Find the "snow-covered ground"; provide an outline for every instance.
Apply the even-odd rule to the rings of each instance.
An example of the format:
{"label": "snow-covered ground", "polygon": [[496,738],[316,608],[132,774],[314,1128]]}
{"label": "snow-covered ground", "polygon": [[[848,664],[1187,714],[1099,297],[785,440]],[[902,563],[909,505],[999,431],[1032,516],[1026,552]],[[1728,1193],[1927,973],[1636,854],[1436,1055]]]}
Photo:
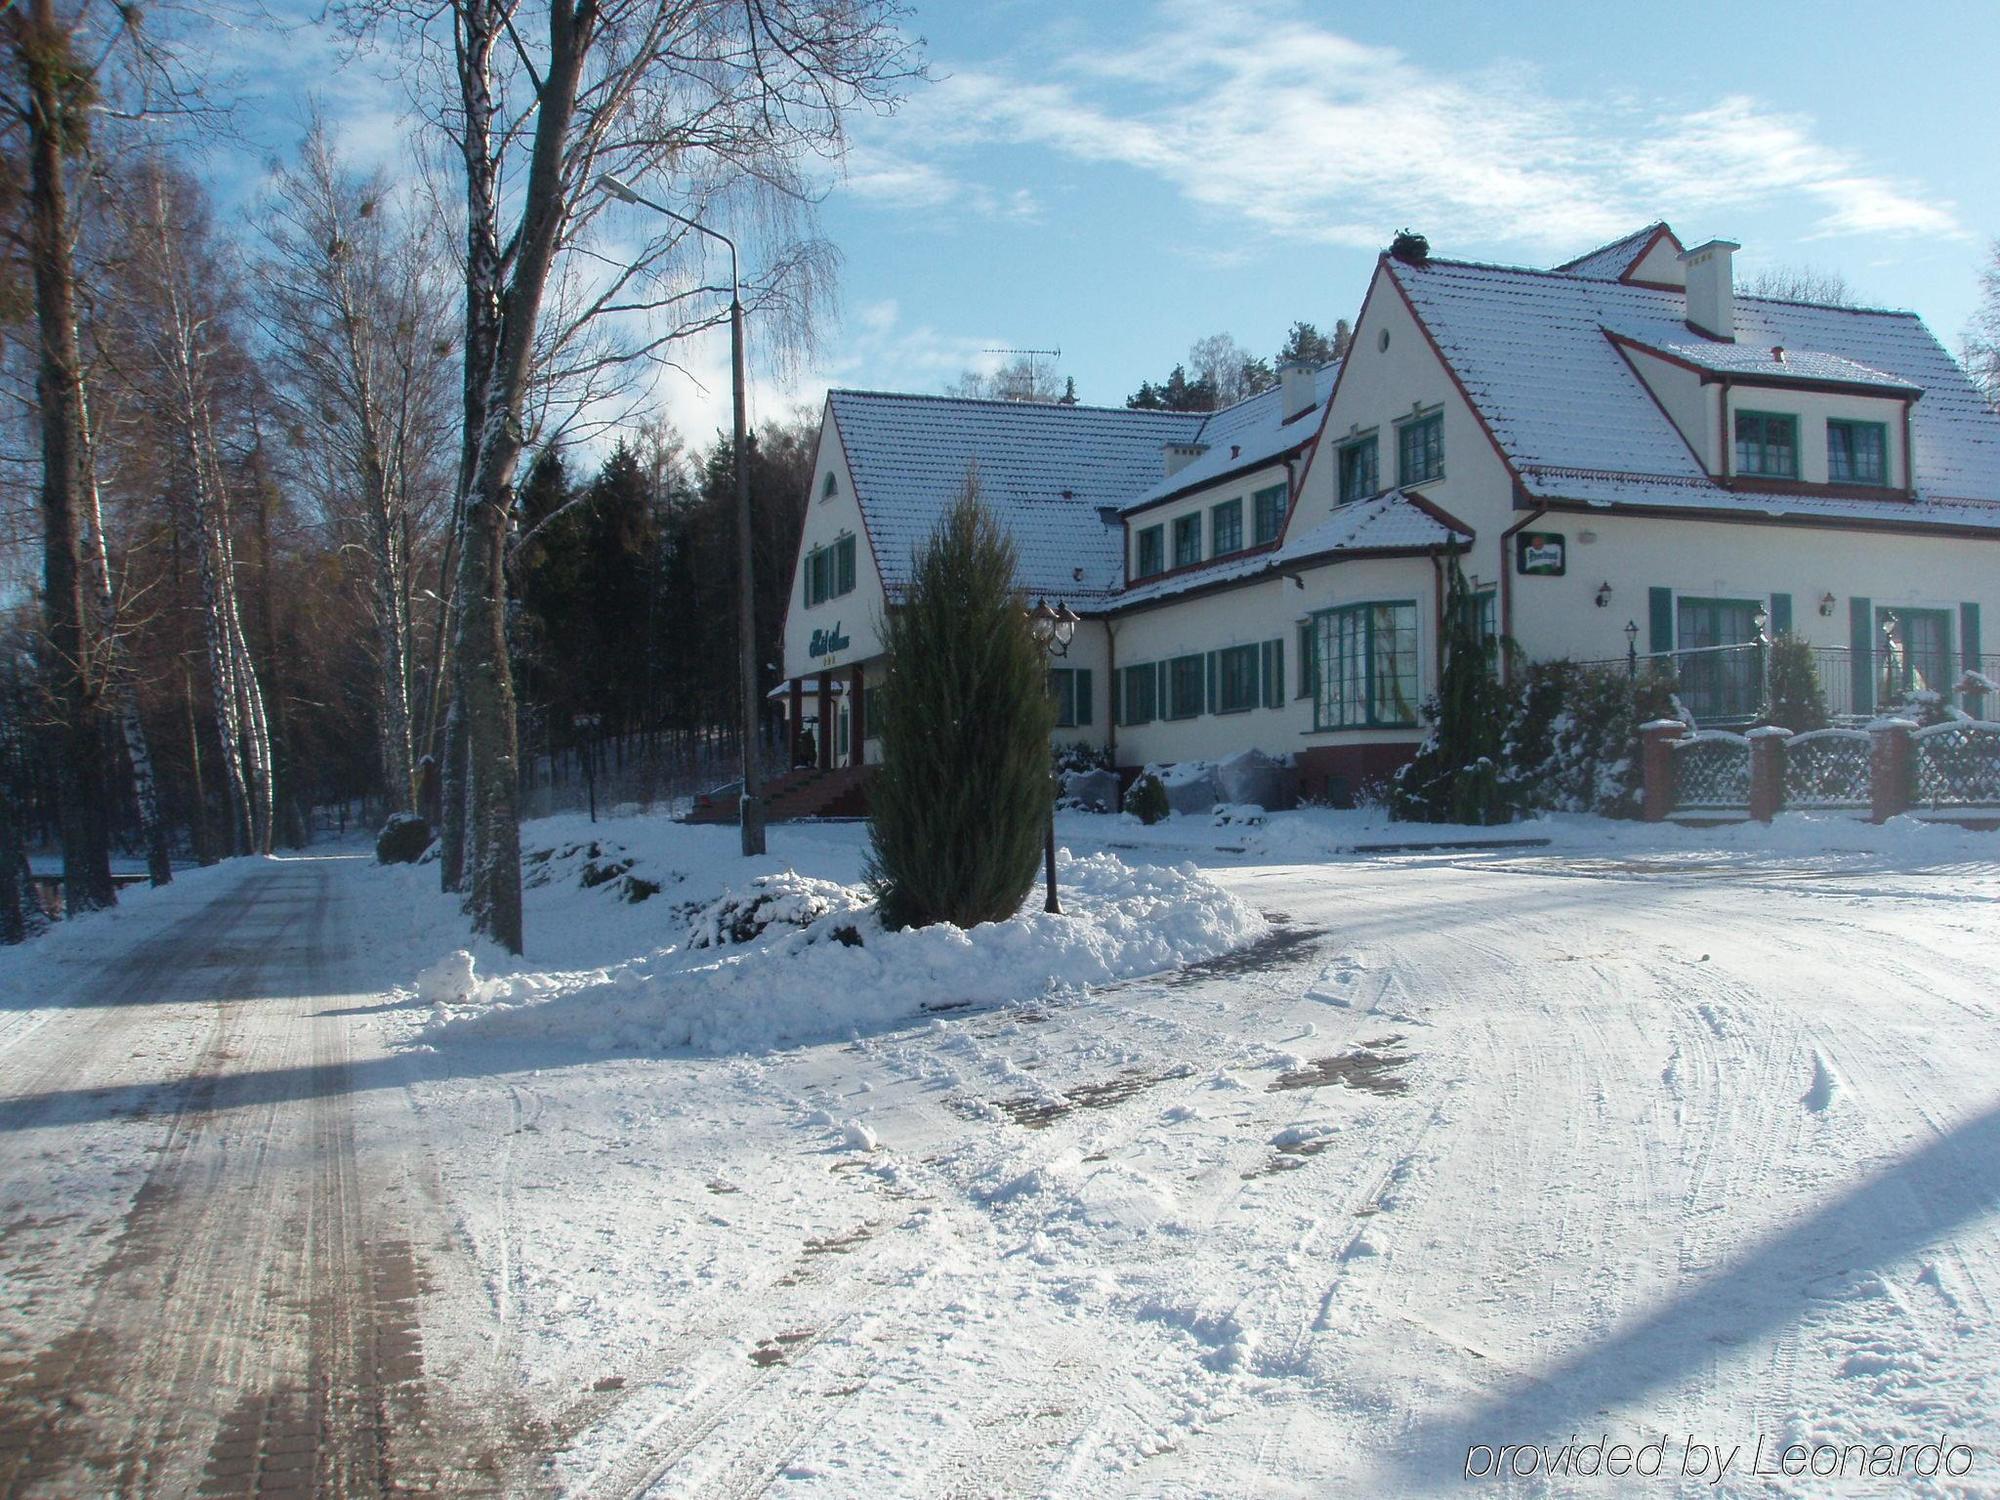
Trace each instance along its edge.
{"label": "snow-covered ground", "polygon": [[[489,1340],[557,1441],[552,1477],[572,1492],[683,1495],[1386,1495],[1461,1488],[1626,1494],[1634,1481],[1570,1470],[1659,1463],[1649,1490],[1709,1493],[1720,1447],[1724,1492],[2000,1494],[2000,835],[1789,816],[1772,829],[1674,830],[1563,820],[1464,834],[1309,811],[1254,824],[1064,817],[1069,914],[965,934],[880,934],[852,910],[866,834],[857,826],[774,827],[771,858],[746,870],[729,830],[566,818],[530,825],[529,961],[444,962],[462,925],[423,869],[336,868],[388,1000],[355,1020],[398,1049],[445,1203],[489,1304],[470,1335]],[[154,929],[146,895],[0,964],[0,985],[21,983],[77,944],[138,940]],[[1338,850],[1426,837],[1548,842],[1359,856]],[[732,944],[757,875],[784,923]],[[1849,1478],[1774,1477],[1793,1442]]]}

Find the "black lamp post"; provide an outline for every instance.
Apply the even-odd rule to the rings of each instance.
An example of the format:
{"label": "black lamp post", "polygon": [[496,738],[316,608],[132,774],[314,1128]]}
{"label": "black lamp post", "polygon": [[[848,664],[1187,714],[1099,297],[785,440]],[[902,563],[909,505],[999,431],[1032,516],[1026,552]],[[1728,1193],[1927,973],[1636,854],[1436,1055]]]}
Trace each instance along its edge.
{"label": "black lamp post", "polygon": [[757,758],[761,703],[756,662],[752,552],[752,532],[747,455],[744,325],[737,246],[730,237],[641,195],[609,173],[598,175],[597,184],[609,195],[625,203],[646,208],[726,246],[731,260],[731,321],[738,584],[739,667],[742,691],[740,832],[742,852],[746,857],[765,853],[764,809],[760,794]]}
{"label": "black lamp post", "polygon": [[1636,639],[1638,632],[1636,621],[1630,619],[1624,630],[1628,643],[1628,677],[1635,679],[1637,666]]}
{"label": "black lamp post", "polygon": [[[1049,660],[1065,657],[1081,618],[1063,603],[1051,608],[1044,599],[1038,599],[1035,607],[1027,612],[1032,633]],[[1054,798],[1052,787],[1049,805],[1045,843],[1046,913],[1061,913],[1056,884]]]}
{"label": "black lamp post", "polygon": [[582,738],[590,821],[594,824],[596,820],[595,787],[595,766],[596,732],[601,722],[601,716],[595,713],[578,713],[573,716],[573,726]]}

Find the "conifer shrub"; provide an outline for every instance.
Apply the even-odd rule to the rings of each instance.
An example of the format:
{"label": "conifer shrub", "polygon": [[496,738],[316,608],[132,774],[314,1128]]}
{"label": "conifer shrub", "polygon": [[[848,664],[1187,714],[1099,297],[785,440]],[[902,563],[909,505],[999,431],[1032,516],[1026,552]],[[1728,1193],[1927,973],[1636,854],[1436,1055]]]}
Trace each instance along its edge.
{"label": "conifer shrub", "polygon": [[1046,685],[1047,660],[1031,631],[1015,578],[1016,550],[979,499],[976,477],[969,472],[964,488],[916,558],[911,585],[881,627],[889,666],[877,700],[882,758],[870,787],[871,835],[868,875],[884,923],[893,928],[949,922],[962,927],[1014,917],[1038,871],[1051,798],[1049,737],[1056,712]]}
{"label": "conifer shrub", "polygon": [[1123,810],[1139,818],[1142,823],[1150,826],[1163,820],[1170,814],[1171,808],[1165,785],[1158,776],[1150,772],[1142,772],[1127,790],[1123,800]]}
{"label": "conifer shrub", "polygon": [[1782,726],[1798,734],[1827,727],[1830,721],[1825,695],[1809,644],[1795,635],[1784,633],[1776,637],[1768,649],[1767,673],[1768,698],[1759,711],[1759,724]]}
{"label": "conifer shrub", "polygon": [[1398,770],[1391,791],[1391,816],[1406,821],[1484,825],[1508,821],[1514,813],[1502,791],[1501,751],[1508,718],[1507,695],[1498,675],[1498,641],[1481,639],[1473,597],[1454,548],[1450,558],[1445,614],[1444,662],[1437,697],[1424,707],[1432,728],[1413,759]]}

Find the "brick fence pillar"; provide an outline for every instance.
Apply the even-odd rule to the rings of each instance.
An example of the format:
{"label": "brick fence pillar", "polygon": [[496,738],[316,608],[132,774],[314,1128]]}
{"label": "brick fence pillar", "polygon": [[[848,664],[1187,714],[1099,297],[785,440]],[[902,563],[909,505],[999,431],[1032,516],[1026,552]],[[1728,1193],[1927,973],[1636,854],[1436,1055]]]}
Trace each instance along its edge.
{"label": "brick fence pillar", "polygon": [[1748,732],[1750,767],[1749,812],[1752,819],[1769,824],[1783,805],[1786,756],[1786,743],[1791,731],[1775,726],[1762,726]]}
{"label": "brick fence pillar", "polygon": [[1642,818],[1648,822],[1663,822],[1675,806],[1673,744],[1685,734],[1686,726],[1678,720],[1655,720],[1641,726],[1643,803]]}
{"label": "brick fence pillar", "polygon": [[1907,719],[1879,719],[1869,725],[1872,740],[1870,767],[1871,793],[1871,821],[1880,823],[1909,810],[1913,764],[1913,734],[1918,725]]}

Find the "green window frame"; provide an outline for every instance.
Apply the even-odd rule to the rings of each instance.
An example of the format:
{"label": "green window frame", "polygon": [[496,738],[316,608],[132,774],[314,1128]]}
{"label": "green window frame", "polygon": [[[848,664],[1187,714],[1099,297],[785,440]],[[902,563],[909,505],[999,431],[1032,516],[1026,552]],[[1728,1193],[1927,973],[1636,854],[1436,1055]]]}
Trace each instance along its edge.
{"label": "green window frame", "polygon": [[828,556],[826,549],[817,547],[808,551],[804,570],[805,580],[805,603],[808,608],[821,604],[828,596]]}
{"label": "green window frame", "polygon": [[1318,612],[1313,616],[1315,673],[1314,730],[1416,727],[1420,660],[1417,604],[1411,600],[1360,603]]}
{"label": "green window frame", "polygon": [[1444,477],[1444,460],[1442,410],[1402,422],[1397,428],[1399,484],[1406,486],[1433,481]]}
{"label": "green window frame", "polygon": [[1135,577],[1143,579],[1155,576],[1165,571],[1164,548],[1164,528],[1160,525],[1152,525],[1141,530],[1137,533]]}
{"label": "green window frame", "polygon": [[1339,502],[1345,504],[1371,496],[1379,492],[1379,443],[1375,433],[1343,443],[1339,449]]}
{"label": "green window frame", "polygon": [[1048,690],[1056,708],[1056,727],[1065,728],[1091,725],[1092,717],[1091,669],[1051,668],[1047,676]]}
{"label": "green window frame", "polygon": [[1254,545],[1265,545],[1276,541],[1282,531],[1288,507],[1288,486],[1281,483],[1256,491],[1253,496],[1254,524]]}
{"label": "green window frame", "polygon": [[1212,556],[1219,557],[1243,550],[1243,501],[1238,497],[1215,505],[1211,509],[1210,531]]}
{"label": "green window frame", "polygon": [[1260,656],[1261,696],[1262,706],[1268,708],[1283,708],[1285,701],[1284,639],[1280,637],[1260,643]]}
{"label": "green window frame", "polygon": [[1172,522],[1173,566],[1177,568],[1198,564],[1202,559],[1202,515],[1198,511],[1177,518]]}
{"label": "green window frame", "polygon": [[1297,624],[1297,646],[1298,672],[1295,696],[1301,699],[1313,697],[1315,691],[1317,676],[1315,661],[1316,626],[1314,620],[1306,619]]}
{"label": "green window frame", "polygon": [[1888,486],[1888,441],[1886,423],[1829,418],[1827,425],[1828,482],[1876,486]]}
{"label": "green window frame", "polygon": [[[1958,676],[1953,649],[1952,613],[1949,609],[1879,605],[1875,607],[1876,687],[1880,697],[1891,698],[1907,692],[1925,690],[1940,693],[1947,704]],[[1894,636],[1884,629],[1893,615],[1897,626]]]}
{"label": "green window frame", "polygon": [[1261,705],[1261,652],[1258,644],[1225,648],[1218,653],[1218,688],[1214,713],[1223,714],[1246,712]]}
{"label": "green window frame", "polygon": [[824,477],[821,495],[822,499],[830,498],[838,492],[837,474],[830,469]]}
{"label": "green window frame", "polygon": [[1498,638],[1497,612],[1497,587],[1487,586],[1473,591],[1466,595],[1464,605],[1481,645],[1486,646]]}
{"label": "green window frame", "polygon": [[1798,419],[1793,415],[1740,409],[1734,416],[1735,470],[1737,475],[1789,479],[1798,479]]}
{"label": "green window frame", "polygon": [[856,585],[856,538],[851,534],[837,540],[834,548],[835,572],[833,593],[836,597],[851,593]]}
{"label": "green window frame", "polygon": [[1171,720],[1186,720],[1201,715],[1205,708],[1205,666],[1203,656],[1196,654],[1172,658],[1166,663],[1167,673],[1168,701],[1166,717]]}
{"label": "green window frame", "polygon": [[1121,723],[1128,726],[1142,725],[1152,722],[1156,716],[1156,689],[1159,677],[1154,663],[1122,668],[1123,688],[1123,711]]}

